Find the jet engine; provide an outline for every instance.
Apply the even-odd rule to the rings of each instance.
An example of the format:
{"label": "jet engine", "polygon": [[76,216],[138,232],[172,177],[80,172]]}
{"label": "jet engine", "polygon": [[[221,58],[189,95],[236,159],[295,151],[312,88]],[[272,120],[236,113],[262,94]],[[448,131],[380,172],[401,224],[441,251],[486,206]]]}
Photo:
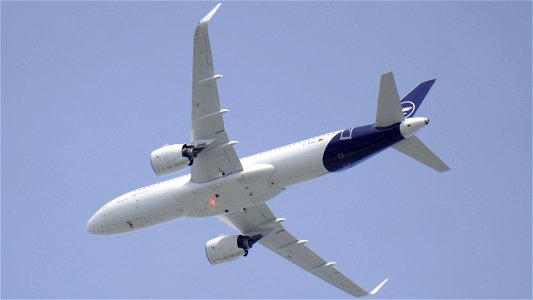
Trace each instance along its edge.
{"label": "jet engine", "polygon": [[152,152],[150,157],[153,170],[159,176],[167,175],[181,170],[188,166],[192,165],[195,157],[202,151],[204,147],[195,147],[191,145],[183,144],[174,144],[162,147]]}
{"label": "jet engine", "polygon": [[207,258],[212,265],[220,264],[234,260],[242,256],[247,256],[250,248],[259,240],[264,236],[260,235],[250,236],[237,235],[217,237],[208,241],[205,248]]}

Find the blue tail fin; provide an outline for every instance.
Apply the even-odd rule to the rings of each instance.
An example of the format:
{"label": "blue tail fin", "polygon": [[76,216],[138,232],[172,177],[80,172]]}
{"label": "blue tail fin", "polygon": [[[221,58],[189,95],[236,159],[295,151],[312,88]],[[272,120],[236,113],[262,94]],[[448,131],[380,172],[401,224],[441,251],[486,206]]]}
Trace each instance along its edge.
{"label": "blue tail fin", "polygon": [[435,78],[431,80],[427,81],[421,83],[417,86],[408,94],[401,100],[401,105],[403,114],[405,118],[413,117],[430,89],[436,80]]}

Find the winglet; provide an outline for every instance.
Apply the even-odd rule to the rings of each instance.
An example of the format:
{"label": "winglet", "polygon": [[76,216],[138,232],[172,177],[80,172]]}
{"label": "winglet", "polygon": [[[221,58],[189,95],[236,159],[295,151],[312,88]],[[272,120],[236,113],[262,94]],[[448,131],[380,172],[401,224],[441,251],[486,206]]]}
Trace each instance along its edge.
{"label": "winglet", "polygon": [[388,279],[388,278],[386,279],[382,282],[375,288],[370,292],[370,295],[374,295],[378,293],[381,288],[387,283]]}
{"label": "winglet", "polygon": [[220,7],[222,3],[218,3],[204,18],[200,21],[200,24],[204,24],[208,23],[213,16],[219,8]]}

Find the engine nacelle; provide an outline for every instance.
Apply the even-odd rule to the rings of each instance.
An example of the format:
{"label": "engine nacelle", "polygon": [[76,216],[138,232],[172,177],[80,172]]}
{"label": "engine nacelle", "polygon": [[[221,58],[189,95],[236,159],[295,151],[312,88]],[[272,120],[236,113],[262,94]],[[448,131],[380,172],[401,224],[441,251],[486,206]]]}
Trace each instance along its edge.
{"label": "engine nacelle", "polygon": [[191,161],[187,156],[183,157],[183,150],[189,147],[188,145],[184,144],[174,144],[165,146],[156,150],[151,153],[151,165],[155,173],[159,176],[167,175],[181,170],[190,165]]}
{"label": "engine nacelle", "polygon": [[247,256],[249,248],[252,248],[253,244],[263,237],[260,235],[256,235],[252,237],[240,235],[233,235],[231,236],[223,236],[212,239],[207,242],[205,248],[207,257],[210,263],[214,265],[234,260],[242,256]]}

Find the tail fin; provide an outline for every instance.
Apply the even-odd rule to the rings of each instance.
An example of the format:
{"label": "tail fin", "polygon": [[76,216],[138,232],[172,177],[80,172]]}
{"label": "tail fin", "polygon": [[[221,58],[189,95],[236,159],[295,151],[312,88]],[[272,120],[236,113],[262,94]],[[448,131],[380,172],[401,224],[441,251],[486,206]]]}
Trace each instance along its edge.
{"label": "tail fin", "polygon": [[404,121],[404,117],[402,110],[398,93],[393,74],[394,73],[390,72],[382,75],[381,77],[379,94],[378,101],[378,105],[376,117],[376,121],[374,126],[378,128],[382,127],[386,127]]}
{"label": "tail fin", "polygon": [[[436,79],[423,82],[416,87],[400,101],[393,74],[390,72],[382,75],[381,78],[375,127],[380,128],[403,122],[406,118],[413,117]],[[414,135],[394,145],[395,149],[416,160],[440,172],[448,171],[450,168]]]}
{"label": "tail fin", "polygon": [[420,106],[425,97],[436,80],[435,78],[431,80],[427,81],[421,83],[417,86],[408,94],[401,100],[401,105],[403,114],[405,118],[413,117]]}
{"label": "tail fin", "polygon": [[414,135],[394,145],[393,148],[416,160],[440,172],[447,171],[451,169],[441,160]]}

